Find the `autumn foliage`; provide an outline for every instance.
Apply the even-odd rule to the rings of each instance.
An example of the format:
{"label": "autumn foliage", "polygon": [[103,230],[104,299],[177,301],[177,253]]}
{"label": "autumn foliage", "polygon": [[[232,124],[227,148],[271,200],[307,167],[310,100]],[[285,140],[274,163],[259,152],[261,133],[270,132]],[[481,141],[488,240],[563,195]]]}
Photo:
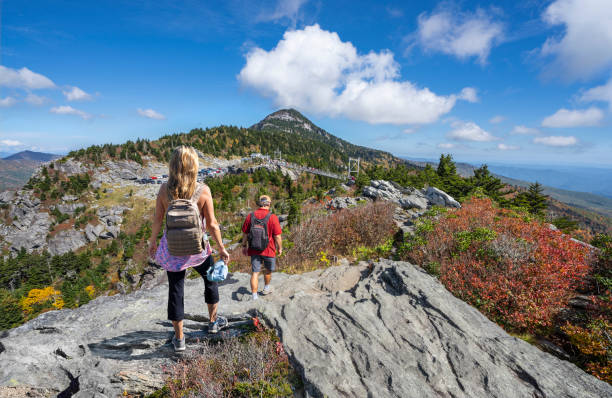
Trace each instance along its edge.
{"label": "autumn foliage", "polygon": [[475,306],[490,318],[508,329],[535,332],[552,326],[555,316],[582,282],[589,271],[589,250],[560,232],[551,230],[547,225],[530,219],[526,215],[507,209],[497,208],[489,198],[473,198],[465,202],[462,208],[441,216],[437,222],[426,220],[417,228],[417,233],[404,249],[404,256],[438,274],[443,284],[454,294]]}
{"label": "autumn foliage", "polygon": [[273,330],[266,329],[254,318],[254,328],[242,337],[214,342],[202,341],[196,350],[190,351],[176,363],[165,369],[166,377],[165,387],[153,396],[174,397],[263,397],[267,398],[280,397],[294,397],[293,388],[300,386],[301,381],[290,365],[282,344]]}
{"label": "autumn foliage", "polygon": [[382,243],[392,235],[396,228],[393,218],[394,204],[380,201],[366,204],[320,216],[307,218],[290,230],[290,238],[292,246],[287,252],[287,261],[294,264],[313,259],[320,260],[322,256],[327,257],[331,255],[350,255],[354,249],[361,246],[372,247]]}
{"label": "autumn foliage", "polygon": [[54,309],[62,309],[64,305],[64,302],[61,296],[61,292],[54,289],[54,288],[50,286],[42,289],[31,289],[26,297],[21,299],[21,306],[23,311],[28,314],[34,311],[35,306],[43,308],[47,308],[49,303]]}

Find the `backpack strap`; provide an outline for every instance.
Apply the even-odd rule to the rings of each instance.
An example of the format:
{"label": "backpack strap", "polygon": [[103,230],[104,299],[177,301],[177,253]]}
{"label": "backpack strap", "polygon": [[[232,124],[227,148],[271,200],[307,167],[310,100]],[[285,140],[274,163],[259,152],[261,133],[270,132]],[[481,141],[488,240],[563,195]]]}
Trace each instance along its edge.
{"label": "backpack strap", "polygon": [[172,195],[169,190],[168,183],[166,183],[165,186],[166,187],[166,191],[169,203],[170,201],[171,203],[174,199]]}
{"label": "backpack strap", "polygon": [[205,186],[206,185],[202,184],[197,183],[196,187],[192,196],[190,200],[192,202],[196,205],[198,201]]}
{"label": "backpack strap", "polygon": [[267,225],[267,223],[272,214],[270,211],[269,211],[267,215],[264,218],[260,219],[255,217],[255,212],[252,212],[251,215],[251,223],[252,223],[254,219],[258,221],[262,221],[263,222]]}
{"label": "backpack strap", "polygon": [[267,226],[267,224],[272,214],[270,211],[269,211],[267,215],[262,219],[261,219],[266,226]]}

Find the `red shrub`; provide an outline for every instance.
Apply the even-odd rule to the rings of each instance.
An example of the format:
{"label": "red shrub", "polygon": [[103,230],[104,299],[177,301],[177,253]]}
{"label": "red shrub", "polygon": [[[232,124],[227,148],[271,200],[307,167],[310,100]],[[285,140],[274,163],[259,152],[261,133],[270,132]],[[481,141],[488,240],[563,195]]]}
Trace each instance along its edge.
{"label": "red shrub", "polygon": [[491,200],[473,198],[461,208],[448,214],[432,225],[423,227],[409,246],[408,259],[439,272],[441,281],[452,293],[477,307],[491,319],[512,329],[534,331],[551,326],[555,314],[562,308],[589,271],[589,250],[560,232],[550,230],[545,224],[529,220],[523,215],[510,210],[495,208]]}
{"label": "red shrub", "polygon": [[380,201],[370,203],[324,215],[307,219],[291,229],[290,239],[294,245],[287,252],[287,262],[294,263],[317,258],[322,251],[329,254],[348,255],[355,248],[361,246],[373,247],[383,242],[391,236],[396,229],[393,219],[393,214],[395,207],[392,203]]}

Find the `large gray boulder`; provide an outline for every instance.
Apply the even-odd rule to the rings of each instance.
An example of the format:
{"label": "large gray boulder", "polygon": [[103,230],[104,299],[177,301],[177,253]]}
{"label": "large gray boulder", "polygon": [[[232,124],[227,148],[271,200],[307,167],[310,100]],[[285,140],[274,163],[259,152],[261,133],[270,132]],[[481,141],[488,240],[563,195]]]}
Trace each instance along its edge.
{"label": "large gray boulder", "polygon": [[402,196],[399,200],[400,206],[404,209],[417,209],[422,210],[427,209],[429,204],[427,199],[419,190],[415,190],[408,195]]}
{"label": "large gray boulder", "polygon": [[459,208],[462,206],[456,200],[449,195],[443,191],[437,188],[433,187],[428,187],[424,193],[427,198],[431,204],[440,206],[449,207]]}
{"label": "large gray boulder", "polygon": [[612,396],[612,387],[585,373],[572,364],[558,359],[508,334],[469,305],[450,294],[438,281],[411,264],[385,261],[375,265],[371,274],[359,282],[353,290],[323,295],[298,294],[285,305],[267,307],[264,313],[267,320],[279,330],[287,351],[294,359],[303,375],[307,389],[312,396],[475,397],[595,397]]}
{"label": "large gray boulder", "polygon": [[[452,295],[435,279],[409,263],[382,261],[371,266],[339,266],[300,275],[274,274],[274,294],[249,302],[249,274],[232,274],[220,288],[220,312],[238,319],[247,311],[257,311],[266,323],[276,328],[293,363],[304,379],[306,391],[312,396],[433,397],[612,397],[612,387],[587,374],[572,364],[558,359],[523,341],[510,336],[476,310]],[[47,389],[58,393],[67,390],[75,379],[79,396],[113,397],[122,394],[147,393],[163,384],[163,367],[177,360],[171,348],[172,326],[166,319],[167,285],[154,277],[151,290],[140,290],[132,294],[98,298],[78,309],[48,312],[18,328],[7,331],[0,338],[0,386],[27,386]],[[209,336],[204,330],[202,280],[186,280],[185,311],[192,314],[185,321],[187,349],[191,350]],[[238,330],[230,328],[222,337],[233,336]]]}
{"label": "large gray boulder", "polygon": [[4,192],[0,192],[0,204],[7,204],[11,202],[15,197],[15,191],[2,191]]}
{"label": "large gray boulder", "polygon": [[430,187],[420,190],[412,188],[404,188],[393,182],[382,180],[371,180],[370,185],[363,187],[363,195],[369,198],[390,201],[398,204],[404,209],[408,210],[412,209],[419,210],[424,210],[433,205],[458,208],[461,207],[459,203],[446,193],[434,187]]}
{"label": "large gray boulder", "polygon": [[72,229],[69,230],[61,231],[51,238],[48,243],[48,250],[51,255],[57,255],[64,254],[70,251],[74,251],[86,245],[87,244],[87,240],[83,232]]}
{"label": "large gray boulder", "polygon": [[85,235],[88,240],[88,241],[93,242],[97,240],[100,235],[104,232],[105,228],[106,227],[102,224],[92,225],[94,224],[87,224],[84,231]]}
{"label": "large gray boulder", "polygon": [[398,203],[402,196],[402,192],[395,185],[388,181],[382,180],[372,180],[369,186],[365,186],[363,189],[363,195],[370,198],[391,201]]}

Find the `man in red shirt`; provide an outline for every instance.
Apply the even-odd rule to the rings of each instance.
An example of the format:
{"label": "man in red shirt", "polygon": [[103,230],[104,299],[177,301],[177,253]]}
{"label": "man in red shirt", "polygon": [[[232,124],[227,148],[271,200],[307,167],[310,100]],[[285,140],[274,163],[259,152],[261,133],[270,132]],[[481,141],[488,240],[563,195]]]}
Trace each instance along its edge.
{"label": "man in red shirt", "polygon": [[[246,216],[242,229],[243,235],[242,244],[245,255],[251,256],[252,274],[250,282],[251,286],[253,300],[258,300],[258,278],[263,266],[264,279],[265,285],[261,295],[271,294],[271,273],[275,271],[276,259],[276,255],[282,255],[282,239],[281,235],[282,231],[279,221],[276,215],[270,213],[271,198],[266,195],[261,195],[258,202],[260,208]],[[268,240],[267,245],[262,251],[252,247],[253,242],[249,243],[253,236],[266,236],[254,233],[251,227],[253,215],[256,219],[258,225],[267,224],[266,228]]]}

